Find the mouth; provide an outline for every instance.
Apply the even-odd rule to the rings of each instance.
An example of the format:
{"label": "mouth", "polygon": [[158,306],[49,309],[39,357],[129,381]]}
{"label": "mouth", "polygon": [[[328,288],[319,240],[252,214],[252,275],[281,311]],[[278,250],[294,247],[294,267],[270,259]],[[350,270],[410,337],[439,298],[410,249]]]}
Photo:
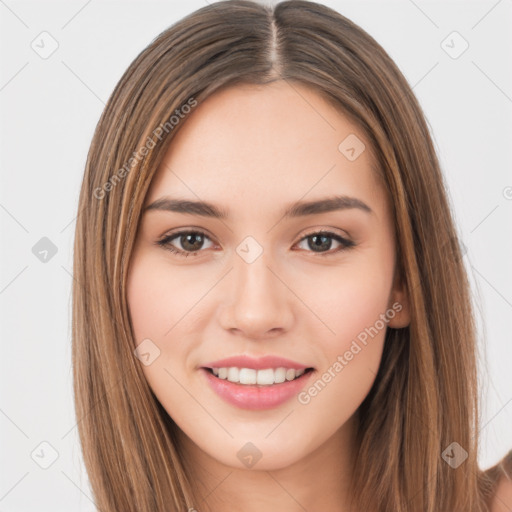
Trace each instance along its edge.
{"label": "mouth", "polygon": [[314,370],[312,367],[299,369],[281,367],[260,369],[232,367],[203,367],[207,372],[217,379],[228,381],[234,384],[238,384],[242,386],[265,387],[275,386],[303,378]]}
{"label": "mouth", "polygon": [[224,401],[236,408],[255,411],[268,410],[281,406],[293,399],[307,386],[311,376],[315,372],[314,368],[302,368],[298,369],[281,367],[254,369],[255,368],[214,366],[212,367],[201,367],[200,370],[211,390]]}

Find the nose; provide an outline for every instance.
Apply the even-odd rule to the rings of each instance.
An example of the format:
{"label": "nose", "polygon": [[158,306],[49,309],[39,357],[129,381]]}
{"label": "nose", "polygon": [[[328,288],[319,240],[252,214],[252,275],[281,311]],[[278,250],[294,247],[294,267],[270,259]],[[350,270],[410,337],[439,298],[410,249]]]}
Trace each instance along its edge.
{"label": "nose", "polygon": [[288,287],[285,279],[268,263],[264,253],[250,264],[236,254],[234,260],[234,267],[228,276],[227,283],[223,291],[224,300],[220,314],[220,323],[223,328],[246,338],[261,339],[278,336],[289,330],[294,320],[293,309],[293,294]]}

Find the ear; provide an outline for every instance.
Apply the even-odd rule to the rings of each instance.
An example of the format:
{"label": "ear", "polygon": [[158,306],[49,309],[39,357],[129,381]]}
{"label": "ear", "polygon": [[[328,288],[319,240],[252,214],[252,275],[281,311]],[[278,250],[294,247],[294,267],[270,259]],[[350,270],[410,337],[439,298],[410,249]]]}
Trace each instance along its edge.
{"label": "ear", "polygon": [[407,327],[410,323],[410,308],[409,299],[405,285],[395,272],[393,287],[391,292],[388,306],[389,310],[394,311],[395,315],[393,317],[389,316],[388,326],[397,329]]}

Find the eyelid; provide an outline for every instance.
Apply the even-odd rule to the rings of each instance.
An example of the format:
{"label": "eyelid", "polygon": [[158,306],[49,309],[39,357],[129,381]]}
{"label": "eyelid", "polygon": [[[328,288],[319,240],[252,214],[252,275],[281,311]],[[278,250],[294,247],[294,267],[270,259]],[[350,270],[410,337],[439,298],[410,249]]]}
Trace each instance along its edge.
{"label": "eyelid", "polygon": [[[305,237],[320,233],[328,233],[336,235],[344,239],[348,242],[348,241],[352,241],[351,235],[346,231],[335,227],[322,225],[323,226],[318,226],[311,228],[311,231],[308,230],[305,234],[303,234],[299,241]],[[343,233],[344,234],[340,234],[340,232]]]}

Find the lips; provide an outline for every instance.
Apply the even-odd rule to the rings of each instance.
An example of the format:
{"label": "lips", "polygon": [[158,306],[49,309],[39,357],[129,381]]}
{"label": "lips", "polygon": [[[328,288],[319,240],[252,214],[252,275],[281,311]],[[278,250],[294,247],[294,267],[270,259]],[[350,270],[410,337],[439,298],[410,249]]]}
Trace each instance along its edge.
{"label": "lips", "polygon": [[[259,358],[252,358],[248,356],[236,356],[210,362],[200,368],[201,372],[212,390],[221,398],[230,404],[242,409],[259,410],[274,408],[288,401],[301,391],[309,380],[315,368],[284,358],[275,356],[266,356]],[[273,384],[269,379],[270,373],[276,376],[281,375]],[[251,378],[243,377],[246,372]],[[281,378],[286,372],[286,379]],[[264,379],[259,378],[263,375]]]}

